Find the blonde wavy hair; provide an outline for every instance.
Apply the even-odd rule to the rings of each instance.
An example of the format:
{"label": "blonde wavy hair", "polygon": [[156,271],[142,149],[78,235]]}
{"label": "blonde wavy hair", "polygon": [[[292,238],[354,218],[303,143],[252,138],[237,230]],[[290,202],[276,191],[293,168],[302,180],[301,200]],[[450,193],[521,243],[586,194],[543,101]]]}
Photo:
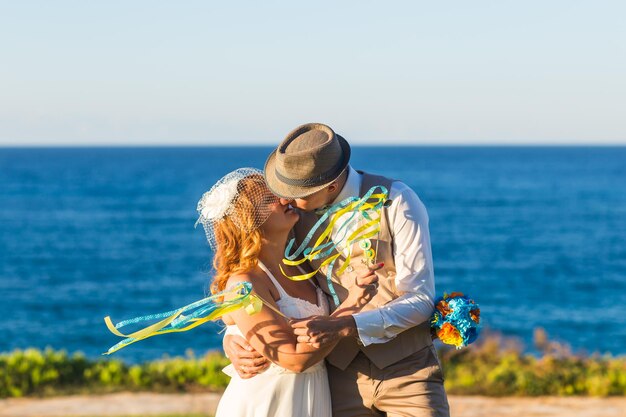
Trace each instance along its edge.
{"label": "blonde wavy hair", "polygon": [[[256,197],[261,193],[266,194],[277,200],[271,193],[264,182],[259,182],[258,178],[251,176],[240,181],[239,186],[240,190],[232,213],[214,225],[215,238],[217,246],[213,262],[215,273],[210,289],[213,294],[225,290],[227,282],[231,275],[239,273],[244,273],[251,270],[257,266],[262,243],[262,233],[259,222],[259,212],[268,208],[260,206],[257,198],[251,198],[251,196]],[[268,198],[265,204],[270,202]]]}

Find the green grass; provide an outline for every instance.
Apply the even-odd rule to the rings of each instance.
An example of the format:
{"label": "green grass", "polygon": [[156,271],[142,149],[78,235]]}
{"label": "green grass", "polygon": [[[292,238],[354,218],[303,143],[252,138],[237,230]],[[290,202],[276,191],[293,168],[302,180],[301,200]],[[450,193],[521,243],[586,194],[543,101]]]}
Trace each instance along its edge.
{"label": "green grass", "polygon": [[568,396],[574,395],[585,396],[626,396],[626,357],[613,357],[609,355],[594,355],[573,354],[567,346],[548,340],[543,330],[539,329],[535,333],[535,343],[540,355],[523,354],[520,345],[496,336],[483,337],[480,343],[467,349],[459,350],[447,350],[439,355],[442,360],[446,381],[447,393],[461,395],[518,396],[536,396],[545,395]]}
{"label": "green grass", "polygon": [[123,390],[136,391],[176,392],[187,391],[219,391],[227,385],[229,378],[220,370],[230,362],[221,354],[211,353],[197,358],[191,354],[185,357],[158,360],[137,365],[129,365],[117,359],[89,360],[79,353],[68,355],[65,351],[26,349],[0,355],[0,397],[45,396],[82,393],[109,393]]}
{"label": "green grass", "polygon": [[[544,333],[536,331],[536,347],[542,354],[534,356],[523,352],[519,345],[496,336],[481,336],[480,342],[462,350],[440,349],[440,356],[444,370],[446,390],[450,394],[500,396],[578,395],[583,396],[626,396],[626,357],[613,357],[609,355],[580,355],[571,353],[567,347],[548,340]],[[90,360],[79,353],[68,355],[65,351],[26,349],[0,354],[0,398],[12,397],[104,393],[123,391],[188,392],[220,391],[228,384],[228,377],[220,370],[229,363],[225,357],[215,352],[196,358],[191,352],[187,356],[159,360],[136,365],[129,365],[117,359]]]}

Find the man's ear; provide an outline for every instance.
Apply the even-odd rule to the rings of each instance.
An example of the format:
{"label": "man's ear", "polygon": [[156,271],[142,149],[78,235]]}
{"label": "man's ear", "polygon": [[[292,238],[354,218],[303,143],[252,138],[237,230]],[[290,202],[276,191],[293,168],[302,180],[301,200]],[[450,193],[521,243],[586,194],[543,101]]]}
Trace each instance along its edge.
{"label": "man's ear", "polygon": [[329,194],[331,194],[335,192],[338,188],[338,183],[335,181],[328,185],[327,190]]}

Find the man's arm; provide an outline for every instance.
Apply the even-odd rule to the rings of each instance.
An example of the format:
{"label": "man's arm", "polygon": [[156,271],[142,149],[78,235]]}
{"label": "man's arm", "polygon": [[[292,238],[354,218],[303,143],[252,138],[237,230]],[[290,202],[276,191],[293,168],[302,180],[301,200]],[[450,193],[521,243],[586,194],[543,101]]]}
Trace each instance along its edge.
{"label": "man's arm", "polygon": [[[429,319],[434,308],[434,277],[430,237],[428,229],[428,216],[424,205],[409,187],[399,182],[394,182],[390,195],[393,204],[388,208],[389,220],[394,238],[394,261],[396,268],[396,286],[398,291],[402,293],[398,298],[377,309],[353,314],[352,320],[330,321],[323,318],[317,318],[308,322],[306,330],[301,330],[299,336],[308,335],[308,342],[316,344],[335,339],[339,335],[357,335],[364,345],[387,342],[403,331],[420,324]],[[299,342],[304,341],[305,337],[298,337]]]}
{"label": "man's arm", "polygon": [[396,299],[377,309],[355,314],[354,317],[360,340],[365,345],[388,342],[403,331],[422,323],[431,317],[434,307],[435,290],[433,261],[428,223],[428,215],[425,207],[413,190],[401,182],[395,182],[392,187],[391,198],[393,202],[388,211],[390,224],[394,238],[393,252],[396,269],[396,288],[402,295]]}

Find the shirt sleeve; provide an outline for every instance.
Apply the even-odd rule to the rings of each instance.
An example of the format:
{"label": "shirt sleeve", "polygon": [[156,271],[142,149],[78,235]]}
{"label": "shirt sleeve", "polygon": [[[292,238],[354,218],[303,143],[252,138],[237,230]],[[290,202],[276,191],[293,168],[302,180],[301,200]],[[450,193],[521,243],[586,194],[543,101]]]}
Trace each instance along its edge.
{"label": "shirt sleeve", "polygon": [[414,192],[402,182],[393,182],[390,192],[391,205],[388,209],[389,223],[392,227],[394,260],[396,268],[396,286],[400,296],[377,309],[354,314],[360,340],[365,346],[375,343],[384,343],[394,338],[403,331],[420,324],[430,318],[434,309],[435,284],[430,237],[428,227],[428,216],[425,206]]}

